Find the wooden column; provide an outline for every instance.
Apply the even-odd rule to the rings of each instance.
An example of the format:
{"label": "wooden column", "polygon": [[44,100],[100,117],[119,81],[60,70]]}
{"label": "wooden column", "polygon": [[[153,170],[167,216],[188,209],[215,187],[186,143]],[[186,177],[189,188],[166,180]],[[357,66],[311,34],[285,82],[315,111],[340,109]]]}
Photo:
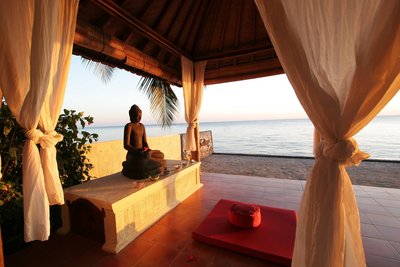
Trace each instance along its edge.
{"label": "wooden column", "polygon": [[200,139],[199,126],[196,126],[194,130],[195,139],[196,145],[196,151],[193,151],[192,154],[192,158],[197,161],[200,162],[201,158],[200,141]]}
{"label": "wooden column", "polygon": [[4,263],[3,248],[2,238],[1,231],[1,225],[0,227],[0,267],[4,267]]}

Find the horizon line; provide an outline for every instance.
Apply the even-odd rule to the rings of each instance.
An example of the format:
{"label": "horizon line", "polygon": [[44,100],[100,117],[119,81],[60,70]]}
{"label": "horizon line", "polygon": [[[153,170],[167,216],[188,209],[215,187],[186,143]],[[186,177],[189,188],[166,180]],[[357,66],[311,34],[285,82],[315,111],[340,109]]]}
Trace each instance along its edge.
{"label": "horizon line", "polygon": [[[208,121],[201,121],[199,122],[200,124],[205,123],[217,123],[238,122],[247,122],[268,121],[278,121],[299,120],[311,120],[307,117],[304,117],[300,118],[272,118],[268,119],[238,120],[228,120]],[[96,128],[119,127],[123,127],[127,124],[125,122],[124,124],[106,125],[107,124],[102,125],[98,125],[92,126],[93,125],[88,125],[85,127],[92,128]],[[378,115],[374,118],[383,117],[399,117],[400,115],[400,114],[395,115],[389,114],[387,115]],[[141,123],[147,126],[157,126],[161,127],[161,125],[156,123],[145,123],[143,122]],[[172,124],[172,127],[178,125],[183,125],[188,124],[185,122],[177,122]]]}

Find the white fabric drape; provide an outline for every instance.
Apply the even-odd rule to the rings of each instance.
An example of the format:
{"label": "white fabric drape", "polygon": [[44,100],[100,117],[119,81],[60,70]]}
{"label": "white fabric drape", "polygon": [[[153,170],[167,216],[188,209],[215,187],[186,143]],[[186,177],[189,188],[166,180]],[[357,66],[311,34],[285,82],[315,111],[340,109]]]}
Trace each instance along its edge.
{"label": "white fabric drape", "polygon": [[[25,237],[25,241],[40,240],[47,240],[50,233],[49,220],[49,202],[46,191],[48,187],[51,203],[63,204],[62,190],[59,180],[56,159],[54,145],[61,137],[53,132],[62,103],[72,50],[78,4],[78,0],[67,0],[63,1],[43,0],[19,1],[5,0],[0,2],[0,64],[0,86],[9,107],[18,122],[26,131],[27,138],[23,150],[23,186]],[[43,169],[37,145],[40,144],[44,151],[42,151]],[[39,118],[45,134],[37,129]]]}
{"label": "white fabric drape", "polygon": [[305,189],[300,208],[292,266],[305,266],[309,267],[330,266],[334,267],[347,266],[365,266],[365,259],[360,232],[359,214],[351,183],[345,167],[359,163],[369,155],[359,151],[357,144],[351,137],[367,125],[396,93],[400,86],[400,2],[396,0],[366,1],[328,0],[324,1],[290,0],[255,0],[256,4],[281,63],[301,103],[316,128],[315,153],[316,159]]}
{"label": "white fabric drape", "polygon": [[193,63],[192,61],[181,55],[182,77],[182,82],[184,95],[185,113],[185,119],[188,124],[186,134],[185,151],[196,151],[196,143],[194,134],[194,130],[198,125],[198,115],[200,111],[202,98],[203,94],[204,84],[204,75],[205,71],[206,61],[201,61]]}
{"label": "white fabric drape", "polygon": [[54,46],[53,50],[52,65],[54,66],[51,70],[52,81],[50,81],[48,91],[41,111],[39,123],[40,128],[45,135],[41,139],[40,144],[41,148],[40,153],[45,180],[46,191],[48,196],[50,205],[59,204],[64,204],[64,199],[62,186],[60,181],[56,158],[56,150],[55,145],[63,139],[62,135],[54,131],[56,126],[64,98],[71,58],[73,41],[75,29],[78,1],[79,0],[75,0],[71,8],[62,8],[63,12],[58,15],[57,22],[59,27],[55,34],[58,35],[54,38],[60,42]]}

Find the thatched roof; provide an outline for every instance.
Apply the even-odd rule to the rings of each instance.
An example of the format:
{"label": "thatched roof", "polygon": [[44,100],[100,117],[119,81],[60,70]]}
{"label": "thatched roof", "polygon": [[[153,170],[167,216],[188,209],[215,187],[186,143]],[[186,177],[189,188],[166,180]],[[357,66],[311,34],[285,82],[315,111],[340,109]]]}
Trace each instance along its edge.
{"label": "thatched roof", "polygon": [[205,79],[205,84],[213,84],[279,74],[283,71],[254,2],[249,0],[99,0],[81,0],[79,7],[77,25],[74,44],[74,53],[109,65],[118,67],[142,75],[151,75],[159,77],[177,85],[181,85],[181,73],[180,56],[183,55],[194,61],[207,60]]}

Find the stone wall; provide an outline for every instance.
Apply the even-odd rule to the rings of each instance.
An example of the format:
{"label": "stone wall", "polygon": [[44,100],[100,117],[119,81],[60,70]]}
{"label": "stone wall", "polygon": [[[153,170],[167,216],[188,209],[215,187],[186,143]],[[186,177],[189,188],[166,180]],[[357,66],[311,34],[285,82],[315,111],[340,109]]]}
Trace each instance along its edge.
{"label": "stone wall", "polygon": [[[125,159],[126,155],[126,150],[124,149],[122,140],[115,141],[100,142],[92,144],[91,152],[86,156],[95,167],[89,172],[92,176],[97,178],[109,175],[118,172],[122,171],[122,163]],[[148,137],[148,142],[151,149],[157,149],[162,151],[165,155],[165,159],[177,160],[181,160],[181,140],[180,135],[169,135],[171,136]]]}

